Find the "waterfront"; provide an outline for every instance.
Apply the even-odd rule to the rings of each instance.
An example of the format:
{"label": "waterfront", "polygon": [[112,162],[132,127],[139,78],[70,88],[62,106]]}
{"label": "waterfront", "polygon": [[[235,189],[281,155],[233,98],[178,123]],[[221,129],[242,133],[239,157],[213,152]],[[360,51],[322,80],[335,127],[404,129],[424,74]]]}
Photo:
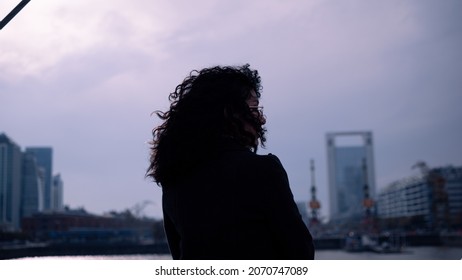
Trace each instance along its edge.
{"label": "waterfront", "polygon": [[[316,253],[316,260],[462,260],[462,247],[445,247],[424,246],[420,247],[405,247],[401,253],[386,253],[362,252],[349,252],[342,250],[318,250]],[[18,258],[18,260],[169,260],[171,259],[170,255],[160,254],[136,254],[132,255],[110,255],[78,256],[55,256]]]}

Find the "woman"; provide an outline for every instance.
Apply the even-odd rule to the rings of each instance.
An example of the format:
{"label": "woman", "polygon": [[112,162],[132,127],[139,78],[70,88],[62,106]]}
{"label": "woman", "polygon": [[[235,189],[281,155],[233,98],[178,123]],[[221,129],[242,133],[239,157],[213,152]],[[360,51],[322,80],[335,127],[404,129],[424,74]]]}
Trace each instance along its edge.
{"label": "woman", "polygon": [[314,259],[314,249],[311,235],[303,222],[293,199],[286,172],[277,157],[273,155],[256,155],[258,145],[265,146],[265,118],[259,105],[261,82],[258,72],[245,65],[240,67],[214,67],[192,72],[168,97],[171,102],[170,111],[156,114],[165,122],[153,130],[150,164],[147,175],[151,177],[162,187],[164,224],[172,259]]}

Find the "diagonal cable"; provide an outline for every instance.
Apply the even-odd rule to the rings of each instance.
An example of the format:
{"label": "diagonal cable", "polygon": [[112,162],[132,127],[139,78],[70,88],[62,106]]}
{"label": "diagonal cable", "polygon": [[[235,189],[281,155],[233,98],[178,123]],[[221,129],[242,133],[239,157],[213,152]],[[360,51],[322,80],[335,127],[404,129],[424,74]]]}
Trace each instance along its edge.
{"label": "diagonal cable", "polygon": [[6,15],[4,19],[0,21],[0,30],[12,19],[13,19],[15,15],[24,8],[30,1],[31,0],[22,0],[21,2],[17,4],[15,8],[8,14]]}

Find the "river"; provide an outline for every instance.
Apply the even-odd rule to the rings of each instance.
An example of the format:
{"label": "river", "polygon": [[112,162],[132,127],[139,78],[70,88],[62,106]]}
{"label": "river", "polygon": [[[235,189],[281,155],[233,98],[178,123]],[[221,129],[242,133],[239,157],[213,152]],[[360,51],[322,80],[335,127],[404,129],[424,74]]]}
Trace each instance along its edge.
{"label": "river", "polygon": [[[462,247],[423,247],[406,247],[399,253],[386,253],[362,252],[348,252],[341,250],[317,250],[315,260],[462,260]],[[85,256],[62,256],[56,257],[52,256],[44,257],[36,257],[20,258],[20,260],[46,260],[100,260],[169,260],[171,259],[170,255],[146,254],[142,254],[138,255],[107,255]]]}

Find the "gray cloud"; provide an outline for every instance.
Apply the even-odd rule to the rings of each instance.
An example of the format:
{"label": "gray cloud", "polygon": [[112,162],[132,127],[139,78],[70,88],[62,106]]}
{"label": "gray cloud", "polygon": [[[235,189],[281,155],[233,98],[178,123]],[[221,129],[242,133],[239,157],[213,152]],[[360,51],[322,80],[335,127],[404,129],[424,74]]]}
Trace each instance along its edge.
{"label": "gray cloud", "polygon": [[[160,189],[143,177],[147,162],[150,131],[159,121],[148,115],[155,110],[168,108],[167,95],[191,70],[215,64],[240,64],[248,62],[262,74],[264,88],[262,101],[268,118],[268,148],[259,152],[277,154],[285,165],[297,200],[308,200],[309,158],[315,158],[317,165],[317,175],[323,215],[328,215],[324,134],[329,131],[370,130],[374,132],[378,187],[412,173],[410,167],[418,160],[425,160],[431,165],[462,164],[462,133],[460,129],[462,94],[462,65],[461,2],[457,1],[297,1],[235,1],[227,3],[212,1],[97,1],[88,11],[88,2],[66,3],[50,0],[40,5],[35,3],[22,12],[22,19],[0,32],[0,128],[22,146],[50,145],[55,148],[55,168],[62,173],[65,183],[65,202],[73,206],[85,205],[90,211],[100,212],[128,207],[147,198],[159,202],[148,210],[151,215],[160,215]],[[27,17],[42,19],[40,29],[26,21]],[[27,35],[18,39],[16,32]]]}

